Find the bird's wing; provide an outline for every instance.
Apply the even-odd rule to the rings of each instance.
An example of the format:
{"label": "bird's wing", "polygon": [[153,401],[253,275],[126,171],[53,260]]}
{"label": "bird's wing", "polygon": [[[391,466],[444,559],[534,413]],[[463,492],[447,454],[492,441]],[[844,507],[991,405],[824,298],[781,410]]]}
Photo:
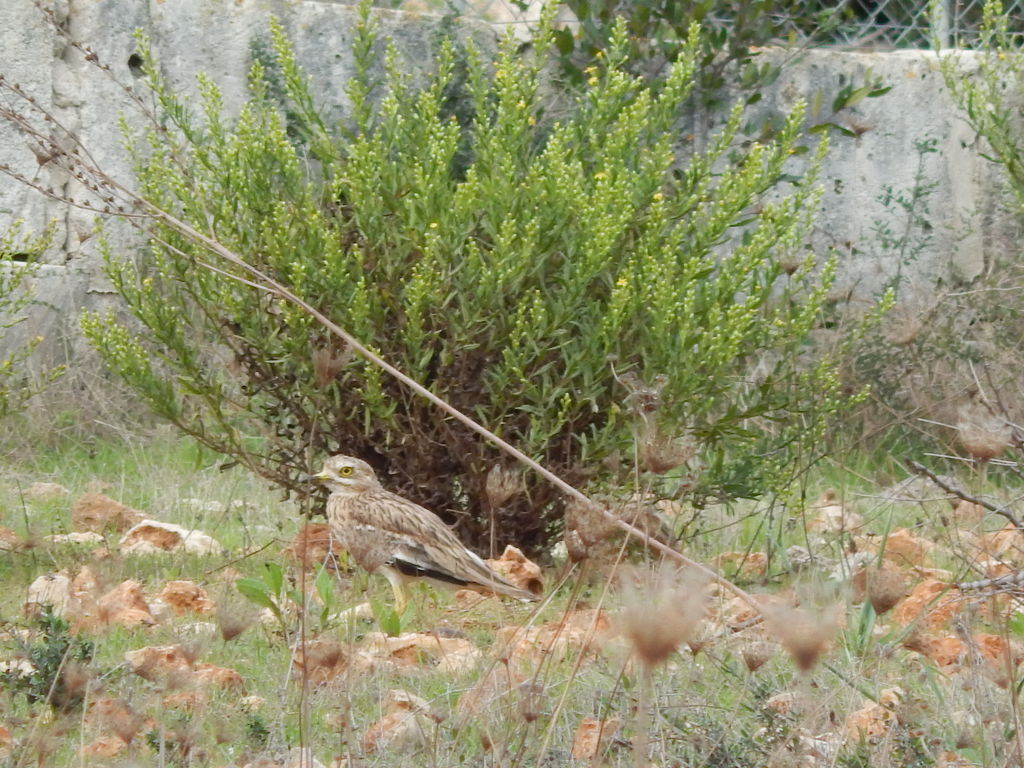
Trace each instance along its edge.
{"label": "bird's wing", "polygon": [[392,551],[391,565],[407,576],[433,579],[459,586],[478,586],[523,600],[536,599],[535,595],[513,585],[491,569],[479,556],[467,549],[436,514],[386,490],[360,494],[359,503],[354,503],[348,511],[349,522],[356,527],[374,528],[385,534]]}

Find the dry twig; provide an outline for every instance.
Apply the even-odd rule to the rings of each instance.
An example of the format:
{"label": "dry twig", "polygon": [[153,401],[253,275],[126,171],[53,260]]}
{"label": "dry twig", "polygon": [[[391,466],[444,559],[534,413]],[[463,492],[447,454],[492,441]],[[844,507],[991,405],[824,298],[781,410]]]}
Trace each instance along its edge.
{"label": "dry twig", "polygon": [[997,505],[980,497],[969,494],[961,488],[945,480],[918,462],[908,458],[905,463],[908,468],[916,474],[927,478],[942,490],[962,500],[976,504],[988,510],[1005,518],[1013,524],[1016,528],[1024,530],[1024,524],[1007,507]]}

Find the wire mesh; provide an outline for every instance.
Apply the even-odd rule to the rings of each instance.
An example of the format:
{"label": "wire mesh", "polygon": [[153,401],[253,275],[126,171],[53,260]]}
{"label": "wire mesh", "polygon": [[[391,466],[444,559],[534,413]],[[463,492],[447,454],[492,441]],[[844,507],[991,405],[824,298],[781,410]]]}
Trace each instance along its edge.
{"label": "wire mesh", "polygon": [[[942,47],[971,47],[977,42],[985,0],[844,0],[838,3],[821,0],[780,0],[777,19],[790,35],[776,40],[765,40],[764,44],[821,44],[855,48],[932,48],[936,42]],[[462,15],[481,19],[496,25],[513,25],[527,37],[530,28],[539,18],[542,3],[535,0],[527,3],[514,0],[399,0],[395,7],[411,10]],[[1010,31],[1024,38],[1024,0],[1003,0],[1004,11],[1009,21]],[[721,0],[702,23],[727,28],[730,22],[729,12],[730,2]],[[827,28],[817,29],[807,23],[807,19],[827,11],[833,20]],[[561,22],[571,24],[576,18],[564,7],[559,16]],[[628,3],[622,2],[623,11],[628,13]]]}

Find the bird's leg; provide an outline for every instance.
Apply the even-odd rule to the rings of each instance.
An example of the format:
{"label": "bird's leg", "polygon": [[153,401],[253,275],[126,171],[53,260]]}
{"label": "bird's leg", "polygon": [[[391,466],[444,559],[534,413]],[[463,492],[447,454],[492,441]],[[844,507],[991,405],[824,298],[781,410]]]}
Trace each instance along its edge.
{"label": "bird's leg", "polygon": [[395,611],[397,616],[401,619],[405,612],[409,599],[409,593],[405,584],[400,581],[396,583],[392,582],[392,586],[395,597]]}
{"label": "bird's leg", "polygon": [[399,573],[390,567],[384,567],[380,570],[388,580],[392,588],[395,598],[395,612],[399,619],[403,616],[409,600],[409,593],[405,581]]}

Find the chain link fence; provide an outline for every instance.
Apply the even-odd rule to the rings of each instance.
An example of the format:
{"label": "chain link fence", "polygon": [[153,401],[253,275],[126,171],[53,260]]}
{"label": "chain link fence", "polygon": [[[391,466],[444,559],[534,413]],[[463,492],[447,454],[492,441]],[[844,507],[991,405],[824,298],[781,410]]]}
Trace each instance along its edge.
{"label": "chain link fence", "polygon": [[[806,0],[801,9],[809,13],[830,10],[834,21],[825,30],[814,30],[794,17],[778,19],[791,34],[787,40],[764,41],[765,44],[809,43],[872,49],[903,48],[931,48],[936,41],[942,47],[972,47],[978,38],[984,0],[940,0],[934,3],[924,0],[844,0],[838,4]],[[409,10],[433,12],[448,12],[480,18],[496,25],[514,25],[523,30],[524,38],[540,13],[542,2],[519,3],[514,0],[401,0],[396,7]],[[1003,0],[1011,32],[1024,40],[1024,0]],[[704,24],[725,28],[729,27],[728,2],[721,2],[722,11],[704,19]],[[560,21],[571,24],[575,19],[568,10],[562,9]]]}

